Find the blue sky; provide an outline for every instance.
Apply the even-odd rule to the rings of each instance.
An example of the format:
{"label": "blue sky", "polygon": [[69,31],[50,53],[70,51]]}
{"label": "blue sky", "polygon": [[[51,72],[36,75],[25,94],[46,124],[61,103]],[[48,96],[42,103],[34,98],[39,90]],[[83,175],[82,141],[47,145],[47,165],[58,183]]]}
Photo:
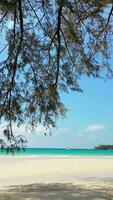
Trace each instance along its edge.
{"label": "blue sky", "polygon": [[[49,136],[44,136],[45,130],[43,126],[39,125],[36,129],[35,134],[33,134],[29,131],[26,132],[24,125],[18,128],[14,125],[14,132],[18,134],[24,134],[28,141],[27,146],[30,147],[59,148],[63,148],[67,146],[71,146],[73,148],[94,148],[95,145],[102,144],[113,144],[113,80],[106,80],[83,77],[79,81],[80,85],[83,90],[83,93],[73,92],[69,92],[69,94],[62,94],[61,97],[62,101],[68,109],[68,111],[65,119],[59,118],[57,122],[57,129],[52,130],[52,136],[48,135]],[[2,134],[2,128],[4,123],[0,125],[0,131]]]}
{"label": "blue sky", "polygon": [[26,134],[28,139],[28,146],[37,147],[59,147],[57,148],[69,146],[73,148],[92,148],[96,145],[100,144],[113,144],[113,80],[108,80],[106,81],[98,79],[89,78],[83,77],[80,81],[81,88],[83,89],[83,93],[73,92],[68,93],[70,94],[63,94],[61,98],[64,103],[69,110],[66,119],[59,118],[57,122],[57,129],[52,131],[52,136],[44,136],[42,133],[44,132],[44,128],[41,126],[38,127],[34,135],[30,134]]}

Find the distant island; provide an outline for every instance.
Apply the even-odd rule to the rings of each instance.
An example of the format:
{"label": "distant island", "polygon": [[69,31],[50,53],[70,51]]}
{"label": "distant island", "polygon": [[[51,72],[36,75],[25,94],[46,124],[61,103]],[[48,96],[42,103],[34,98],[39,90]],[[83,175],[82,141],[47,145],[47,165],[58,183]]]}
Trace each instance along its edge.
{"label": "distant island", "polygon": [[109,150],[113,150],[113,145],[103,145],[99,144],[101,145],[95,146],[95,150],[96,149]]}

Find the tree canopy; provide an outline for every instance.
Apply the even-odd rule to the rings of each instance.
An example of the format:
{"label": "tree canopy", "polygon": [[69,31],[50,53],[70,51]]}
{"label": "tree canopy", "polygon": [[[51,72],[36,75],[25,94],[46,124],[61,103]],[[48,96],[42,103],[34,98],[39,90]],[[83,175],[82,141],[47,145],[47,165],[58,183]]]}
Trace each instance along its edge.
{"label": "tree canopy", "polygon": [[[112,78],[113,72],[109,62],[110,55],[112,51],[112,34],[113,2],[109,0],[96,1],[92,0],[23,0],[0,0],[0,20],[1,38],[0,45],[0,119],[7,121],[7,125],[4,129],[3,133],[6,137],[10,144],[9,148],[19,148],[26,141],[20,136],[16,137],[13,132],[12,128],[12,124],[16,122],[19,127],[23,122],[29,124],[33,127],[38,123],[42,123],[46,128],[55,127],[56,118],[60,115],[65,115],[66,109],[61,101],[60,96],[60,92],[68,92],[70,89],[76,91],[80,92],[82,91],[79,85],[78,80],[84,75],[103,78],[104,77]],[[2,138],[0,141],[2,148],[7,146]]]}

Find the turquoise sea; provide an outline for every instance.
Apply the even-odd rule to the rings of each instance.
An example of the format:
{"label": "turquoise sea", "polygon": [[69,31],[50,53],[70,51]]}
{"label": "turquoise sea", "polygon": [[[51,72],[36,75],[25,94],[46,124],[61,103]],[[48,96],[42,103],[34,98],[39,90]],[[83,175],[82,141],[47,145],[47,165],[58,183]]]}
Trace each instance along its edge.
{"label": "turquoise sea", "polygon": [[[22,150],[18,152],[15,152],[15,155],[21,156],[25,155],[23,156],[34,156],[41,155],[58,156],[69,156],[67,155],[74,156],[113,156],[113,150],[104,150],[88,149],[64,149],[48,148],[26,148],[25,151]],[[5,151],[1,151],[0,149],[0,156],[3,155],[7,155]]]}

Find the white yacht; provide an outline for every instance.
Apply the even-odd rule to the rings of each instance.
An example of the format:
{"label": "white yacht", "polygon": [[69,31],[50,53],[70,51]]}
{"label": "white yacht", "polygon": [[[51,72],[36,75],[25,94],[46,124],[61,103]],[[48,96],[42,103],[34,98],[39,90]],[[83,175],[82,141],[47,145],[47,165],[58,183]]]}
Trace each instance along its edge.
{"label": "white yacht", "polygon": [[69,146],[65,147],[66,150],[70,150],[71,148],[71,146]]}

